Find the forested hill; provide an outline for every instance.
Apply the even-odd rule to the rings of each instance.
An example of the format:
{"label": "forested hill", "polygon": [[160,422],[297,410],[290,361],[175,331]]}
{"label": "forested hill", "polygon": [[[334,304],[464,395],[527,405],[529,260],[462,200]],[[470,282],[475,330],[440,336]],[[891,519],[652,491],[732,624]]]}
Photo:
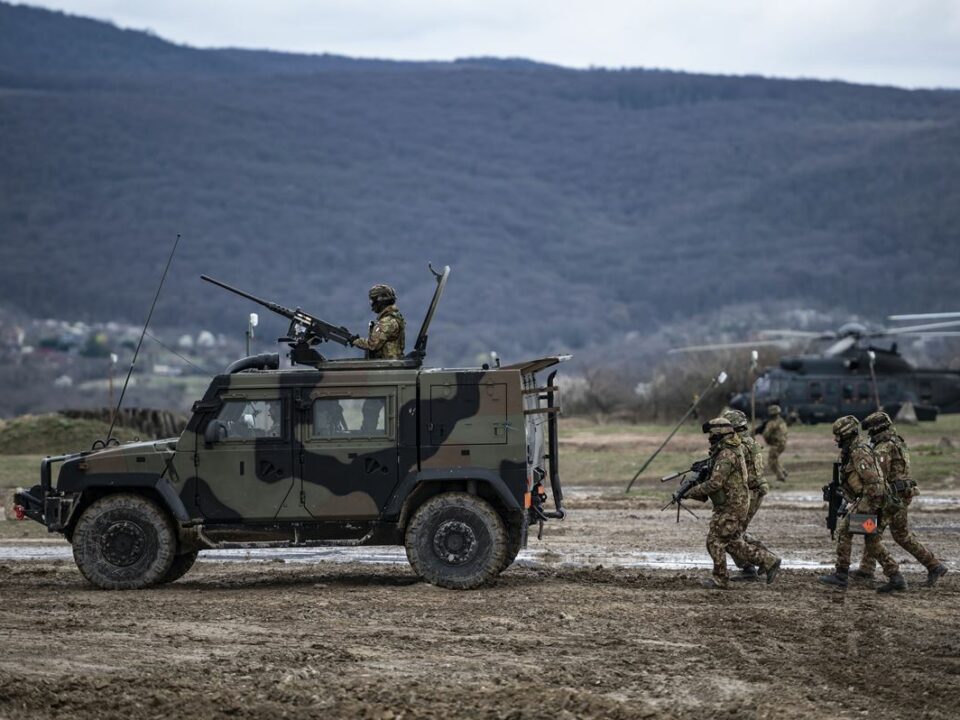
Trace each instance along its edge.
{"label": "forested hill", "polygon": [[146,33],[28,7],[0,4],[0,300],[38,317],[141,320],[176,232],[185,235],[154,324],[240,329],[248,304],[197,280],[201,271],[361,330],[369,317],[365,296],[368,285],[383,281],[396,285],[411,325],[417,325],[432,288],[426,261],[455,267],[432,337],[434,358],[453,363],[494,347],[506,356],[616,344],[630,333],[643,337],[670,323],[697,317],[722,323],[727,304],[761,309],[772,301],[881,318],[886,312],[955,307],[960,267],[960,94],[748,77],[714,77],[655,71],[576,71],[520,61],[478,59],[449,63],[401,63],[235,50],[201,50],[172,44]]}

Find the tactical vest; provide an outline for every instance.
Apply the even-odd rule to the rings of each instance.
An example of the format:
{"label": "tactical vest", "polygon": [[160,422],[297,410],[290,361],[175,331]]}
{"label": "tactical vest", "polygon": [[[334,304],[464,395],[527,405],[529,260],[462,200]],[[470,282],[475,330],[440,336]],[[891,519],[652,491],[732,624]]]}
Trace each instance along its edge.
{"label": "tactical vest", "polygon": [[747,484],[749,489],[756,490],[760,488],[763,483],[763,478],[764,462],[762,450],[756,440],[746,432],[740,435],[743,451],[745,458],[747,470]]}
{"label": "tactical vest", "polygon": [[396,307],[392,307],[387,309],[379,316],[378,320],[389,317],[397,322],[399,330],[395,337],[388,339],[379,350],[371,353],[371,359],[401,359],[404,357],[405,345],[405,321],[402,315]]}
{"label": "tactical vest", "polygon": [[862,498],[865,490],[865,484],[860,476],[861,469],[854,466],[853,453],[858,450],[866,452],[859,453],[868,455],[873,465],[873,469],[879,479],[884,498],[881,505],[900,505],[900,501],[892,492],[884,477],[883,471],[871,446],[863,441],[858,441],[855,445],[851,446],[848,452],[844,452],[841,457],[841,488],[848,502],[853,502]]}
{"label": "tactical vest", "polygon": [[901,497],[912,497],[919,494],[916,482],[910,478],[910,465],[909,454],[904,439],[895,433],[884,433],[877,438],[874,444],[874,450],[880,459],[886,482],[892,491]]}
{"label": "tactical vest", "polygon": [[717,467],[719,456],[723,453],[730,453],[733,457],[734,471],[724,479],[723,487],[709,496],[712,504],[715,508],[720,508],[730,504],[747,506],[749,499],[749,492],[747,488],[748,469],[743,448],[737,437],[736,441],[725,439],[717,446],[717,450],[711,454],[714,460],[713,467]]}

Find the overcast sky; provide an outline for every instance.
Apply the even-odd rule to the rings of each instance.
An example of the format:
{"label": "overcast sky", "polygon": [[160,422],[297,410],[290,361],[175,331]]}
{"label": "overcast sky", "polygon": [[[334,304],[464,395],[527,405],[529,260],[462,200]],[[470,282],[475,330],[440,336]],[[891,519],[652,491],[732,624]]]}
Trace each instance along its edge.
{"label": "overcast sky", "polygon": [[229,46],[395,59],[451,59],[478,55],[522,57],[574,67],[652,67],[700,72],[822,78],[911,87],[960,87],[960,0],[566,0],[32,0],[32,4],[112,21],[123,27],[147,29],[176,42],[205,47]]}

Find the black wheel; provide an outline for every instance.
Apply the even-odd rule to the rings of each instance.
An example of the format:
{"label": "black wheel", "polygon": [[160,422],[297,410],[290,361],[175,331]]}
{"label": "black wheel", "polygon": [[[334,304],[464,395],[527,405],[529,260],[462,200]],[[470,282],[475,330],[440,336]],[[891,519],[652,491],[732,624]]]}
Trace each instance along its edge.
{"label": "black wheel", "polygon": [[129,494],[117,494],[101,498],[86,509],[78,521],[72,537],[74,559],[81,572],[90,582],[104,589],[135,589],[145,587],[163,580],[173,564],[176,542],[174,531],[168,516],[153,502],[145,497]]}
{"label": "black wheel", "polygon": [[159,582],[162,583],[171,583],[179,579],[191,569],[195,562],[198,556],[198,551],[191,552],[175,556],[169,570]]}
{"label": "black wheel", "polygon": [[523,543],[523,539],[527,529],[527,521],[526,517],[521,525],[514,526],[510,526],[507,531],[507,548],[502,566],[497,573],[502,572],[512,565],[520,551]]}
{"label": "black wheel", "polygon": [[450,492],[430,498],[415,512],[407,528],[405,545],[409,562],[417,574],[432,584],[453,589],[471,589],[492,581],[504,567],[508,544],[504,523],[494,509],[481,498],[461,492]]}

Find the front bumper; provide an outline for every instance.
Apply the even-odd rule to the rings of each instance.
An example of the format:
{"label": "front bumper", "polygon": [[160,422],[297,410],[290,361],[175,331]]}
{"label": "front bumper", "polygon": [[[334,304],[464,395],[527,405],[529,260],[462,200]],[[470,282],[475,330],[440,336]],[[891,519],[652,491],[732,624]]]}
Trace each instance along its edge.
{"label": "front bumper", "polygon": [[29,518],[44,525],[52,532],[63,531],[70,525],[79,500],[79,493],[59,493],[52,486],[52,464],[79,457],[81,453],[57,456],[48,456],[41,461],[40,474],[40,483],[25,491],[17,492],[14,496],[14,504],[17,515]]}

